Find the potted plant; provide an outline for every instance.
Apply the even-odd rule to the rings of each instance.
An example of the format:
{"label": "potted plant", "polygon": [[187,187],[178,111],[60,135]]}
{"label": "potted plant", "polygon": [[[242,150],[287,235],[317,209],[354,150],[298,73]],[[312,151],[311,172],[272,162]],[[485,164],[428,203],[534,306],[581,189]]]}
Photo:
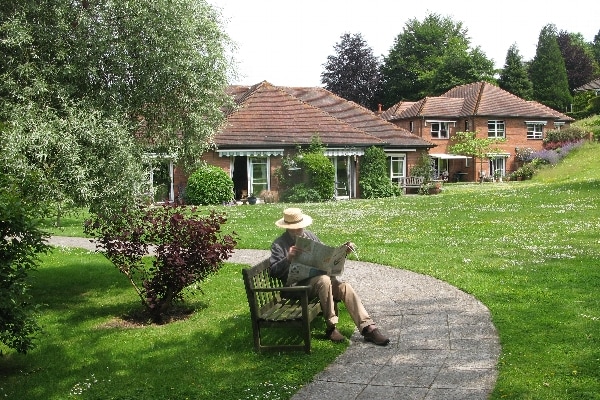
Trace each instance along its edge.
{"label": "potted plant", "polygon": [[252,192],[248,197],[248,203],[251,205],[253,205],[257,203],[257,198]]}
{"label": "potted plant", "polygon": [[427,183],[429,195],[430,194],[437,194],[441,193],[441,183],[437,181],[433,182]]}
{"label": "potted plant", "polygon": [[502,171],[500,169],[496,169],[494,172],[494,180],[497,182],[502,182]]}

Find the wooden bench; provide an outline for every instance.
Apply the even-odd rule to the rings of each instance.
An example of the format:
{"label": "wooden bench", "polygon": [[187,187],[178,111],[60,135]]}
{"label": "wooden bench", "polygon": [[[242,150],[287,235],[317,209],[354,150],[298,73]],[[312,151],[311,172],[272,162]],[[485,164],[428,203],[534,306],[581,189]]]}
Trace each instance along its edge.
{"label": "wooden bench", "polygon": [[405,193],[407,188],[421,188],[424,182],[424,177],[418,176],[409,176],[405,177],[401,177],[398,184],[403,190]]}
{"label": "wooden bench", "polygon": [[[308,355],[311,351],[311,332],[310,325],[314,318],[322,312],[318,298],[308,299],[309,286],[284,287],[281,281],[270,276],[269,272],[270,262],[268,258],[250,268],[242,269],[242,273],[250,310],[255,350],[259,352],[265,349],[278,350],[304,350]],[[268,345],[263,343],[261,333],[263,329],[272,327],[295,327],[300,329],[303,344],[290,344],[280,343]],[[289,298],[282,296],[282,291],[286,294]]]}

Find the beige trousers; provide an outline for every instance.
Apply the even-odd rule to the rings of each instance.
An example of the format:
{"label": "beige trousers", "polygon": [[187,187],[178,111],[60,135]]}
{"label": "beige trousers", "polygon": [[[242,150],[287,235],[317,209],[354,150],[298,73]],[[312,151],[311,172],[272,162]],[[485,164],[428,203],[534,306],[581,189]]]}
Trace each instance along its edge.
{"label": "beige trousers", "polygon": [[358,295],[349,283],[340,281],[334,277],[330,277],[326,275],[320,275],[306,280],[298,284],[311,286],[310,296],[319,298],[325,320],[328,327],[338,324],[338,316],[336,313],[336,301],[342,301],[344,304],[355,324],[361,333],[365,327],[374,324]]}

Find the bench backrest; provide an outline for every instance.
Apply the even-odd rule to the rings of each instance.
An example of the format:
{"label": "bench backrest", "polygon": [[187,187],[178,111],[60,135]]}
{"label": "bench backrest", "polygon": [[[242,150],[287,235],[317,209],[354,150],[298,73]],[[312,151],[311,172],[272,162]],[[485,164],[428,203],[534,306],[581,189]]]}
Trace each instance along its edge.
{"label": "bench backrest", "polygon": [[243,278],[249,304],[254,318],[254,312],[258,313],[263,309],[281,300],[280,296],[278,292],[265,292],[255,291],[255,289],[282,287],[283,285],[279,279],[271,277],[269,273],[270,263],[269,258],[267,258],[250,268],[242,269]]}
{"label": "bench backrest", "polygon": [[400,182],[401,186],[409,186],[422,185],[424,181],[424,177],[418,176],[409,176],[405,177],[401,177],[401,178]]}

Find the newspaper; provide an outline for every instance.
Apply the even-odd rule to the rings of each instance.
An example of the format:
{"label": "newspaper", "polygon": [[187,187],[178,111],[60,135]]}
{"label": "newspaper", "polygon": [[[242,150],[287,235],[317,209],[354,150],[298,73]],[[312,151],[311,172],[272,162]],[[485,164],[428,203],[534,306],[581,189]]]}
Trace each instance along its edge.
{"label": "newspaper", "polygon": [[292,285],[304,279],[320,275],[338,276],[343,274],[347,251],[347,245],[345,244],[338,247],[332,247],[304,237],[297,237],[295,245],[299,251],[290,266],[288,275],[287,284]]}

